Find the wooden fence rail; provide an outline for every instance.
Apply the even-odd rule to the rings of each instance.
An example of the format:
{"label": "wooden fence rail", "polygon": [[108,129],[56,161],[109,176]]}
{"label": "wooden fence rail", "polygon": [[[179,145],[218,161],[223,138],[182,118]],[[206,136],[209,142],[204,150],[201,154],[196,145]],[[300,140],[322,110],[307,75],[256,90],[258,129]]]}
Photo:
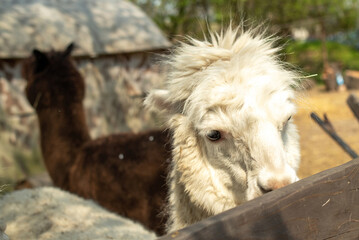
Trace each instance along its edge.
{"label": "wooden fence rail", "polygon": [[274,240],[307,239],[326,240],[343,239],[348,240],[359,239],[359,157],[343,165],[324,171],[272,192],[227,211],[180,230],[159,238],[161,240],[175,239],[180,240],[186,239],[191,240],[221,240],[246,239],[258,240],[263,239]]}

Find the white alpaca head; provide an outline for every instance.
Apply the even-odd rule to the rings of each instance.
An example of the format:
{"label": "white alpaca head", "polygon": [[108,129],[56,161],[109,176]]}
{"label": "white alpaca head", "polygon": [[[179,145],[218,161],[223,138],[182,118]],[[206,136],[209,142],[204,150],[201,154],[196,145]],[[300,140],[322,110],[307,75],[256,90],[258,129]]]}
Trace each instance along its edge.
{"label": "white alpaca head", "polygon": [[[208,169],[207,173],[212,184],[218,189],[214,190],[230,196],[236,205],[298,180],[296,173],[300,157],[297,132],[291,118],[296,111],[296,107],[294,103],[295,94],[293,88],[296,83],[296,76],[293,72],[286,69],[276,56],[278,49],[272,46],[272,40],[259,36],[250,31],[244,32],[237,29],[228,28],[225,33],[211,35],[210,41],[202,42],[190,38],[190,44],[182,44],[171,57],[169,63],[171,67],[166,90],[155,90],[150,93],[145,102],[148,107],[161,112],[168,117],[168,127],[174,131],[174,149],[178,144],[195,141],[197,156],[202,156],[202,167]],[[186,171],[197,166],[194,159],[186,168],[181,160],[176,160],[177,168]],[[183,152],[184,146],[177,154],[186,157]],[[191,178],[191,174],[183,174],[184,178]],[[204,189],[206,183],[200,183]],[[186,185],[186,191],[191,192]]]}

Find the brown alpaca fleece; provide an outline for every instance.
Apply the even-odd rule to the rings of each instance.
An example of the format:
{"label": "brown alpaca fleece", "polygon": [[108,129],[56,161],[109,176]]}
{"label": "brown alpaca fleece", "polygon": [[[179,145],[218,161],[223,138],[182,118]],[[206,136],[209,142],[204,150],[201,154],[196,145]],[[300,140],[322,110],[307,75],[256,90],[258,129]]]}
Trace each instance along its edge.
{"label": "brown alpaca fleece", "polygon": [[36,109],[40,130],[41,148],[46,167],[55,185],[83,197],[93,199],[101,205],[110,210],[137,221],[158,234],[163,234],[166,217],[162,212],[165,206],[167,191],[166,179],[169,161],[171,154],[170,137],[168,131],[155,130],[138,134],[128,133],[112,135],[93,140],[90,137],[86,123],[84,107],[82,103],[85,95],[85,85],[84,80],[72,62],[70,55],[73,48],[72,43],[64,52],[42,52],[34,50],[32,56],[25,60],[22,71],[24,78],[27,79],[26,95],[31,105]]}

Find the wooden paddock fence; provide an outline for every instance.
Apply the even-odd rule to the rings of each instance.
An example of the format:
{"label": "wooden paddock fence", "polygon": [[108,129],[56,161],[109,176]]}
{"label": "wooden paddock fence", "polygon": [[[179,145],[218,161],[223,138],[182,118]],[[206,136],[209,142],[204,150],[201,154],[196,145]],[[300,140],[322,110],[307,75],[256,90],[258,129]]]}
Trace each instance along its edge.
{"label": "wooden paddock fence", "polygon": [[306,178],[243,204],[237,207],[199,222],[188,227],[159,238],[159,240],[167,240],[172,239],[181,240],[185,239],[192,240],[223,240],[246,239],[259,240],[263,239],[284,240],[296,239],[315,240],[332,240],[337,239],[350,240],[359,239],[359,157],[347,163],[327,170]]}

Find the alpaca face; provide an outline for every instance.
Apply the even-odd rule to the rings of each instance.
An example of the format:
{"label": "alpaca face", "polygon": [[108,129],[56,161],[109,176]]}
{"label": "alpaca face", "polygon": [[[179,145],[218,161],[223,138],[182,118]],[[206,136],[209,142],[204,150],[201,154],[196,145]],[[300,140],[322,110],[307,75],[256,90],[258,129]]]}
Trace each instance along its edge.
{"label": "alpaca face", "polygon": [[[299,163],[300,155],[298,142],[299,138],[292,117],[296,111],[296,107],[293,102],[294,92],[289,86],[277,86],[273,84],[271,77],[276,73],[263,73],[259,76],[248,76],[242,79],[240,71],[236,76],[229,76],[225,73],[213,74],[213,69],[208,72],[205,71],[196,76],[208,80],[196,87],[188,98],[181,113],[173,114],[171,121],[176,123],[178,116],[185,118],[188,125],[188,128],[179,128],[175,123],[170,126],[175,132],[182,131],[178,136],[183,136],[185,142],[185,138],[193,137],[196,141],[197,151],[203,156],[210,180],[216,183],[214,187],[218,193],[230,193],[234,204],[237,205],[266,193],[294,182],[298,180],[296,173]],[[157,95],[157,103],[173,112],[182,104],[170,105],[165,99],[173,94],[162,90]],[[156,91],[149,98],[155,98]],[[184,144],[180,149],[189,148]]]}
{"label": "alpaca face", "polygon": [[26,95],[31,105],[37,110],[50,107],[59,107],[61,108],[75,102],[79,102],[81,103],[84,97],[84,81],[82,77],[75,67],[70,57],[73,46],[71,43],[64,52],[54,52],[44,53],[35,49],[32,56],[24,61],[22,69],[22,75],[27,80]]}
{"label": "alpaca face", "polygon": [[208,74],[204,71],[201,75],[207,79],[206,84],[200,84],[192,93],[185,107],[186,113],[192,124],[197,136],[199,144],[208,163],[222,182],[221,185],[228,190],[234,189],[233,194],[234,200],[238,204],[246,200],[250,200],[263,194],[294,182],[298,179],[296,172],[299,162],[299,155],[298,136],[292,118],[296,110],[293,100],[294,94],[291,88],[280,88],[273,86],[270,73],[263,71],[260,76],[249,75],[243,76],[240,70],[235,77],[227,74],[213,75],[211,69]]}
{"label": "alpaca face", "polygon": [[268,69],[259,66],[249,71],[248,66],[240,64],[235,60],[216,63],[194,76],[195,78],[206,79],[193,89],[186,101],[182,112],[191,123],[198,140],[198,145],[214,175],[221,182],[218,187],[234,193],[233,197],[236,204],[255,198],[265,193],[295,182],[298,178],[296,174],[300,157],[297,133],[292,118],[296,111],[296,107],[294,103],[294,93],[291,87],[283,82],[276,83],[277,78],[289,77],[277,70],[274,66]]}

